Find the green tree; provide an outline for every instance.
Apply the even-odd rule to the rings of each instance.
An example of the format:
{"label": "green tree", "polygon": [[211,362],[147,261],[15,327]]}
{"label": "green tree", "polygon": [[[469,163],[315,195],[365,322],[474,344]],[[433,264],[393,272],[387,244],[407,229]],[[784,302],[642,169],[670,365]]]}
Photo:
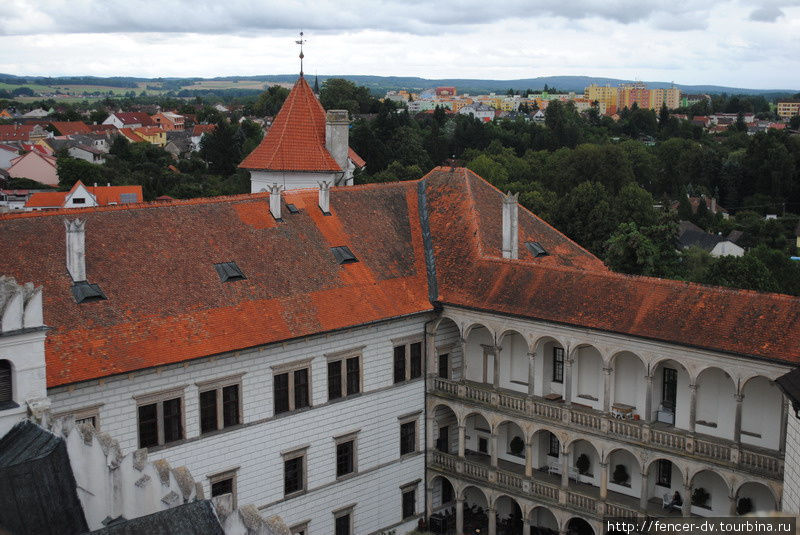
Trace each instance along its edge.
{"label": "green tree", "polygon": [[616,226],[608,194],[604,185],[587,181],[580,184],[560,199],[554,216],[554,222],[558,229],[577,242],[597,255],[602,255],[605,242]]}
{"label": "green tree", "polygon": [[199,154],[209,165],[209,169],[213,172],[225,175],[229,175],[235,172],[237,165],[242,161],[241,144],[237,143],[236,134],[237,129],[226,120],[221,120],[216,124],[216,128],[202,137]]}
{"label": "green tree", "polygon": [[710,265],[702,282],[708,284],[760,291],[771,292],[779,291],[779,287],[766,265],[754,255],[745,255],[741,257],[724,256],[717,259]]}
{"label": "green tree", "polygon": [[103,184],[105,175],[103,166],[93,164],[84,160],[62,155],[57,158],[56,165],[59,182],[59,190],[66,191],[71,189],[76,182],[80,180],[87,185],[91,185],[96,182]]}
{"label": "green tree", "polygon": [[606,249],[605,262],[612,270],[624,273],[640,275],[650,275],[654,274],[657,260],[659,255],[657,247],[646,235],[642,233],[634,222],[622,223],[606,242]]}
{"label": "green tree", "polygon": [[260,116],[273,116],[277,114],[289,94],[289,90],[281,86],[272,85],[267,90],[260,94],[253,106],[253,114]]}
{"label": "green tree", "polygon": [[328,110],[333,109],[345,109],[349,111],[351,115],[359,113],[368,113],[377,101],[370,94],[368,88],[361,86],[357,86],[353,82],[340,78],[329,78],[324,81],[320,93],[320,101],[324,108]]}

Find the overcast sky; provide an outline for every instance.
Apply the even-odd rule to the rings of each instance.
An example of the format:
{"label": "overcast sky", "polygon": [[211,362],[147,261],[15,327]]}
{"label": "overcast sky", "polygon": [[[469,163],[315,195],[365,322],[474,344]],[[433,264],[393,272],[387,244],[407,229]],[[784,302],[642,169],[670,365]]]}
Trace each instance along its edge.
{"label": "overcast sky", "polygon": [[742,87],[800,89],[800,0],[570,0],[506,1],[334,0],[0,0],[0,72],[21,75],[221,76],[294,73],[299,70],[295,40],[301,26],[307,36],[305,73],[390,75],[447,78],[511,79],[555,75],[582,75]]}

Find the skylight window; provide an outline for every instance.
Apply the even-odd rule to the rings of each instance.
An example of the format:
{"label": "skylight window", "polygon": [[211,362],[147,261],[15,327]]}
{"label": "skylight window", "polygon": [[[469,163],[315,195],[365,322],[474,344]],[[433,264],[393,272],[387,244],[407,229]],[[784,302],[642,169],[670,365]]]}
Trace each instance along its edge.
{"label": "skylight window", "polygon": [[532,255],[536,258],[549,255],[549,254],[539,242],[526,242],[526,246]]}
{"label": "skylight window", "polygon": [[347,246],[339,246],[335,247],[332,247],[331,250],[338,264],[343,264],[357,262],[357,259]]}
{"label": "skylight window", "polygon": [[121,194],[120,195],[120,202],[123,203],[136,203],[138,202],[136,193],[123,193]]}
{"label": "skylight window", "polygon": [[86,281],[75,282],[72,288],[72,292],[77,304],[88,302],[103,300],[107,299],[102,291],[97,284],[91,284]]}
{"label": "skylight window", "polygon": [[246,279],[246,278],[241,270],[235,262],[224,262],[213,265],[215,268],[220,278],[221,282],[229,282]]}
{"label": "skylight window", "polygon": [[300,210],[293,204],[287,204],[287,208],[290,213],[292,214],[296,214],[300,212]]}

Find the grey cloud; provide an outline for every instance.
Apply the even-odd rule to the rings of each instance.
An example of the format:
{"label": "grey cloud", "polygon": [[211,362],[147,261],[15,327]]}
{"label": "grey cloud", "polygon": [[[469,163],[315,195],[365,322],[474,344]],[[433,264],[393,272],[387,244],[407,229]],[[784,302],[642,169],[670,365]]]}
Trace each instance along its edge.
{"label": "grey cloud", "polygon": [[250,0],[162,0],[50,0],[43,2],[32,0],[3,0],[9,3],[0,10],[0,35],[13,35],[59,33],[125,33],[144,32],[224,34],[257,31],[295,31],[300,28],[317,31],[335,31],[382,30],[424,35],[464,30],[468,28],[505,19],[533,19],[545,17],[556,17],[572,20],[599,18],[625,24],[654,20],[658,28],[666,29],[686,29],[684,25],[665,22],[683,17],[687,12],[694,13],[694,27],[704,27],[710,10],[717,1],[659,0],[643,2],[639,0],[499,0],[488,8],[484,0],[443,0],[439,2],[386,0],[377,3],[366,0],[299,0],[292,2],[254,2]]}
{"label": "grey cloud", "polygon": [[765,6],[753,11],[749,16],[750,20],[762,22],[775,22],[779,18],[784,15],[783,11],[777,6]]}

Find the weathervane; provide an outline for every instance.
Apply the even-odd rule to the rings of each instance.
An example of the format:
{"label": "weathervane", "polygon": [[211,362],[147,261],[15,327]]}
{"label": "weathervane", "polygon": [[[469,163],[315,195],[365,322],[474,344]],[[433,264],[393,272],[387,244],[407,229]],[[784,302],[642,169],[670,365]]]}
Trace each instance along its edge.
{"label": "weathervane", "polygon": [[299,56],[300,60],[300,75],[302,78],[303,74],[303,60],[304,56],[303,51],[303,45],[306,41],[302,38],[304,34],[302,30],[300,32],[300,39],[296,40],[296,44],[300,45],[300,52]]}

